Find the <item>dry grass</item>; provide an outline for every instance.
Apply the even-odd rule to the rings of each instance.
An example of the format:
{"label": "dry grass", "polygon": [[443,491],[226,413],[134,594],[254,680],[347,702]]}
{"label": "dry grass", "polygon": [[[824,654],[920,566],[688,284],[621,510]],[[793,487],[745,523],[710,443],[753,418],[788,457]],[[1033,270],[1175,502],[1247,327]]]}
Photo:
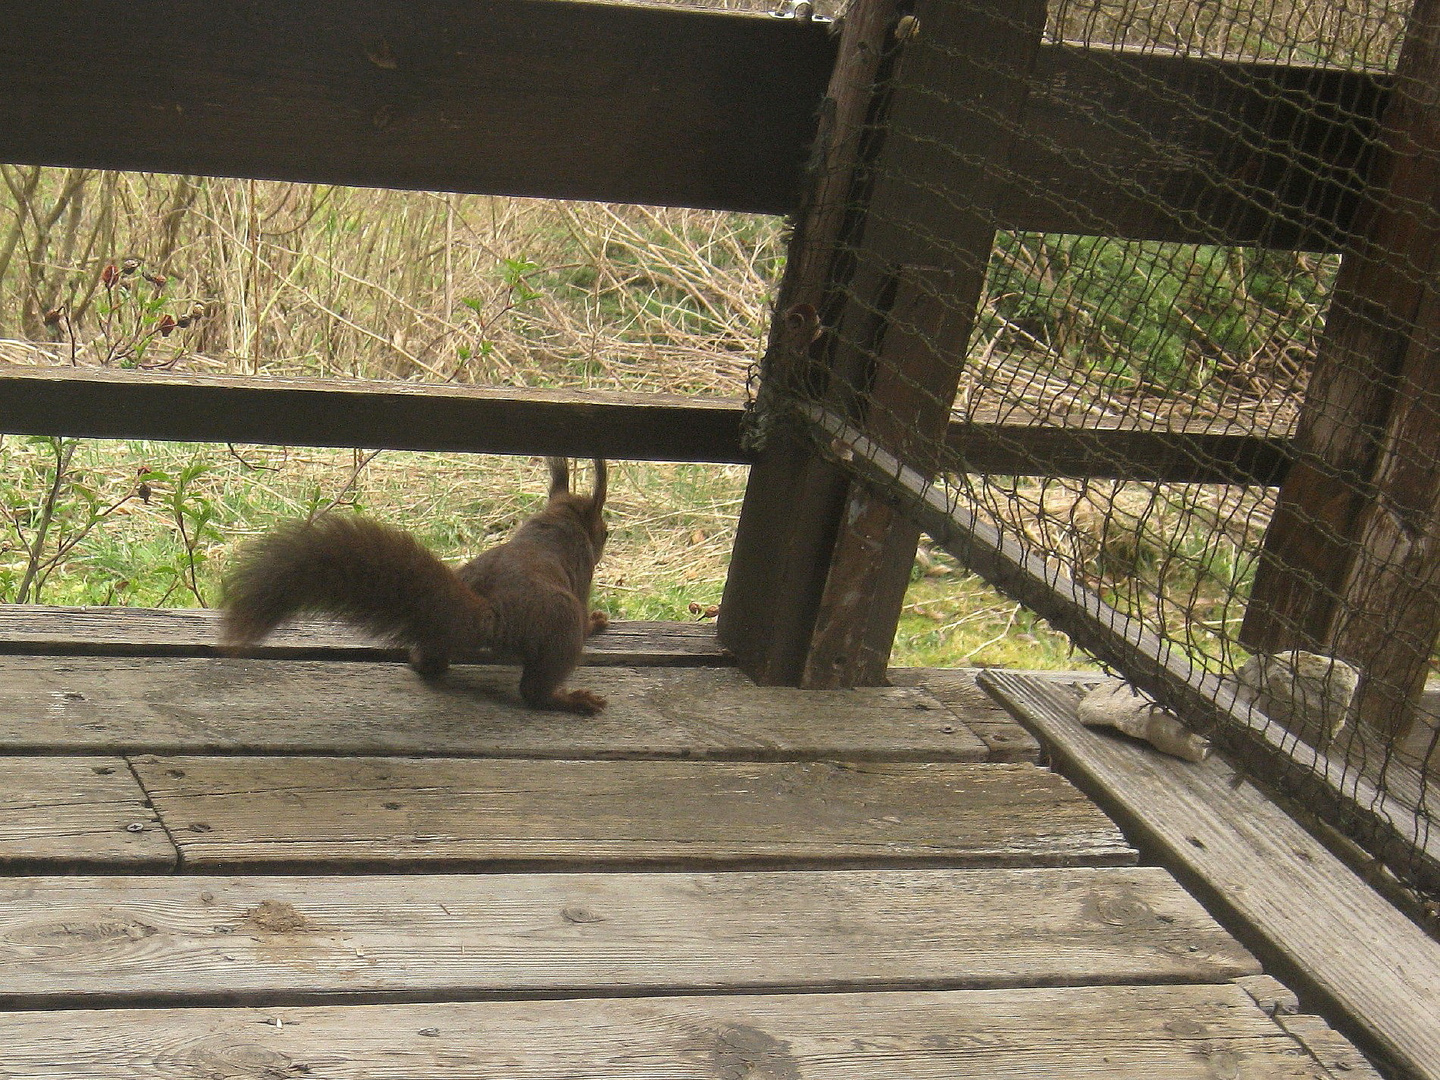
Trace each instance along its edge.
{"label": "dry grass", "polygon": [[[781,264],[780,223],[773,219],[684,210],[6,167],[14,244],[0,266],[0,358],[11,362],[110,365],[150,370],[358,377],[516,386],[570,386],[733,396],[741,393],[764,336],[771,289]],[[408,525],[446,555],[460,557],[496,540],[538,503],[541,470],[525,459],[265,448],[185,447],[132,443],[86,443],[70,458],[43,552],[64,557],[22,593],[53,602],[214,603],[219,571],[232,544],[284,517],[307,514],[338,501]],[[612,484],[613,541],[597,582],[601,601],[616,617],[685,618],[718,602],[744,481],[743,468],[621,464]],[[5,478],[0,493],[11,526],[0,546],[0,598],[17,600],[54,476],[55,447],[45,441],[9,437],[0,442]],[[159,319],[203,304],[205,317],[162,337],[155,332]],[[155,470],[148,504],[135,495],[141,469]],[[106,284],[105,267],[140,264]]]}

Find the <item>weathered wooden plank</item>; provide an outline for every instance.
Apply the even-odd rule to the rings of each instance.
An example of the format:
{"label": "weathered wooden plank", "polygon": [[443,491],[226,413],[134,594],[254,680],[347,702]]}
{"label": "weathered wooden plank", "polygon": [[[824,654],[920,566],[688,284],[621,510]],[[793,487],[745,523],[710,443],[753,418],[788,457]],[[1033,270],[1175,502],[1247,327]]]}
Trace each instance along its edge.
{"label": "weathered wooden plank", "polygon": [[607,710],[583,721],[529,709],[519,702],[513,668],[455,667],[442,685],[424,682],[404,665],[227,659],[0,656],[0,751],[110,752],[387,754],[569,758],[620,757],[953,761],[984,761],[986,746],[923,688],[906,688],[814,693],[756,686],[733,669],[588,669],[575,680],[609,698]]}
{"label": "weathered wooden plank", "polygon": [[1335,1080],[1233,986],[1122,986],[931,992],[423,1004],[218,1010],[186,1009],[2,1014],[0,1020],[9,1066],[32,1080],[131,1080],[138,1072],[175,1077],[323,1075],[329,1080],[490,1080],[581,1076],[605,1080],[708,1080],[743,1077],[789,1080],[949,1080],[959,1076],[1003,1076],[1011,1080],[1098,1076],[1112,1080]]}
{"label": "weathered wooden plank", "polygon": [[104,868],[124,871],[163,870],[175,866],[177,855],[126,762],[118,757],[0,757],[0,872],[11,873],[50,867],[65,869]]}
{"label": "weathered wooden plank", "polygon": [[11,28],[0,48],[0,160],[147,171],[262,177],[327,183],[699,206],[782,214],[793,207],[821,93],[835,54],[824,24],[670,6],[516,0],[482,3],[459,0],[350,0],[342,5],[271,0],[214,8],[167,0],[144,0],[107,10],[104,33],[77,33],[95,14],[82,0],[54,0],[41,20],[10,0],[0,6],[0,23]]}
{"label": "weathered wooden plank", "polygon": [[[28,654],[208,656],[219,653],[219,612],[212,609],[175,608],[75,607],[36,605],[0,605],[0,652]],[[605,631],[588,639],[582,662],[587,665],[726,666],[732,662],[717,643],[713,621],[696,623],[628,621],[611,623]],[[407,661],[405,650],[394,648],[343,623],[319,620],[302,620],[278,629],[265,641],[241,651],[230,649],[227,654],[276,659],[351,659]],[[456,658],[457,663],[492,662],[493,653],[483,652]]]}
{"label": "weathered wooden plank", "polygon": [[[450,452],[592,454],[624,458],[740,462],[749,458],[740,447],[742,401],[586,392],[492,389],[383,382],[160,375],[129,372],[0,366],[0,430],[18,433],[117,438],[335,445]],[[946,440],[975,471],[1012,475],[1119,476],[1174,482],[1279,483],[1288,459],[1283,438],[1190,428],[1157,431],[982,423],[952,424]]]}
{"label": "weathered wooden plank", "polygon": [[1290,437],[1286,434],[1244,432],[1219,425],[1171,423],[1162,428],[1133,424],[1124,426],[1097,417],[1090,426],[1001,424],[992,422],[952,423],[946,434],[946,445],[968,472],[1010,475],[1139,480],[1172,483],[1204,483],[1276,486],[1282,482],[1290,465]]}
{"label": "weathered wooden plank", "polygon": [[1017,230],[1109,235],[1125,238],[1338,251],[1360,201],[1390,80],[1385,76],[1317,67],[1182,56],[1150,48],[1130,50],[1050,46],[1038,54],[1023,127],[1007,166],[1016,181],[1003,187],[994,209],[1000,224]]}
{"label": "weathered wooden plank", "polygon": [[670,395],[590,391],[466,387],[355,380],[153,374],[107,369],[32,368],[0,365],[0,432],[88,437],[357,447],[508,454],[541,454],[652,460],[739,462],[747,460],[739,446],[737,402]]}
{"label": "weathered wooden plank", "polygon": [[915,870],[699,874],[560,874],[339,877],[0,878],[0,1004],[51,1007],[136,1002],[214,1003],[561,995],[1028,986],[1140,982],[1213,983],[1260,970],[1254,959],[1163,871],[1156,868],[1071,868],[1036,870]]}
{"label": "weathered wooden plank", "polygon": [[1436,0],[1417,0],[1409,16],[1377,158],[1373,189],[1361,210],[1337,278],[1296,436],[1296,461],[1276,501],[1240,637],[1253,652],[1279,653],[1297,647],[1338,656],[1360,668],[1356,715],[1379,730],[1403,736],[1412,724],[1440,627],[1440,461],[1435,450],[1440,421],[1440,294],[1434,257],[1440,241],[1440,7]]}
{"label": "weathered wooden plank", "polygon": [[948,669],[892,668],[889,673],[890,681],[896,685],[926,689],[984,742],[988,751],[988,760],[1003,762],[1038,762],[1040,754],[1039,742],[1019,724],[978,685],[976,678],[982,669]]}
{"label": "weathered wooden plank", "polygon": [[1440,889],[1440,841],[1416,811],[1370,781],[1294,739],[1237,699],[1235,686],[1195,665],[1181,651],[1034,552],[1003,533],[970,506],[930,484],[839,419],[817,408],[807,411],[819,439],[835,453],[844,456],[856,473],[896,499],[939,544],[998,590],[1036,612],[1097,659],[1125,672],[1132,682],[1192,721],[1204,724],[1215,739],[1272,782],[1351,835],[1423,887]]}
{"label": "weathered wooden plank", "polygon": [[1413,1077],[1440,1078],[1440,945],[1397,911],[1268,798],[1219,757],[1200,763],[1181,763],[1136,744],[1083,728],[1074,716],[1077,694],[1059,682],[990,670],[980,677],[1042,740],[1063,771],[1124,822],[1134,835],[1177,873],[1229,927],[1262,952],[1262,958],[1303,994],[1311,995],[1369,1049],[1378,1050]]}
{"label": "weathered wooden plank", "polygon": [[732,762],[145,756],[131,761],[188,867],[386,866],[514,868],[612,866],[670,867],[987,865],[992,866],[1115,864],[1131,860],[1134,854],[1114,826],[1069,784],[1034,766],[989,764]]}

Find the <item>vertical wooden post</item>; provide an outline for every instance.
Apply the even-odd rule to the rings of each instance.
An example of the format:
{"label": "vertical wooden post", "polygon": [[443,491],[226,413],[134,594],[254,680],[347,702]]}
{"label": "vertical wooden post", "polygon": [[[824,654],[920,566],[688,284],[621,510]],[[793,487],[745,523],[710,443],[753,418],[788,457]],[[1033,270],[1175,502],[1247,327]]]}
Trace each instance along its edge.
{"label": "vertical wooden post", "polygon": [[[721,609],[718,635],[746,673],[763,684],[799,684],[803,673],[848,484],[845,474],[822,458],[808,441],[782,426],[771,433],[748,481]],[[811,159],[810,186],[797,219],[762,374],[762,414],[768,395],[777,398],[815,380],[816,356],[826,343],[815,340],[821,311],[826,308],[840,240],[853,219],[853,191],[872,105],[898,13],[899,0],[856,0],[847,13]]]}
{"label": "vertical wooden post", "polygon": [[[815,200],[796,237],[764,374],[778,392],[820,401],[857,422],[875,440],[932,475],[936,472],[994,238],[994,189],[1014,138],[1045,20],[1044,0],[917,0],[912,9],[863,1],[850,11],[831,94],[836,103],[835,122]],[[823,687],[882,683],[920,530],[787,436],[752,471],[721,615],[720,638],[757,680]],[[784,342],[785,326],[799,329],[807,312],[823,318],[823,337],[814,345]]]}
{"label": "vertical wooden post", "polygon": [[1403,44],[1394,89],[1382,123],[1383,143],[1372,176],[1371,195],[1357,217],[1354,242],[1344,257],[1296,439],[1296,459],[1282,488],[1266,539],[1240,639],[1253,652],[1279,652],[1298,647],[1337,655],[1360,668],[1359,717],[1385,732],[1402,733],[1412,725],[1429,658],[1440,630],[1440,265],[1440,0],[1416,0]]}
{"label": "vertical wooden post", "polygon": [[[838,392],[830,393],[830,404],[852,416],[868,436],[924,475],[933,476],[941,468],[944,438],[982,292],[996,230],[990,208],[1018,128],[1030,74],[1041,43],[1046,11],[1043,0],[922,3],[916,4],[913,42],[901,56],[885,118],[886,134],[874,162],[860,259],[884,270],[854,278],[847,303],[865,312],[883,312],[883,325],[871,341],[841,343],[853,354],[849,364],[837,363]],[[850,487],[832,554],[803,683],[815,687],[883,684],[921,530],[861,484]],[[846,381],[869,389],[845,402]]]}

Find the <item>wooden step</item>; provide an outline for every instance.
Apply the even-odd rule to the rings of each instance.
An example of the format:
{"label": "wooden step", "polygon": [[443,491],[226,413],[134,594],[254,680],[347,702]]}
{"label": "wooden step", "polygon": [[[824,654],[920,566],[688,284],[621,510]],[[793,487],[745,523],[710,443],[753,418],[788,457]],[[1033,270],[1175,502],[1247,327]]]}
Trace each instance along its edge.
{"label": "wooden step", "polygon": [[380,868],[747,867],[1112,865],[1133,862],[1134,851],[1114,826],[1069,783],[1031,765],[906,763],[610,761],[281,757],[144,756],[131,762],[188,869]]}
{"label": "wooden step", "polygon": [[534,1080],[565,1077],[621,1080],[952,1080],[958,1077],[1003,1077],[1018,1080],[1094,1077],[1109,1080],[1345,1080],[1364,1080],[1365,1072],[1329,1072],[1232,984],[1219,986],[1111,986],[933,992],[422,1004],[311,1008],[179,1009],[0,1014],[7,1068],[29,1080],[132,1080],[137,1076],[278,1078],[311,1076],[349,1080]]}
{"label": "wooden step", "polygon": [[616,757],[984,761],[989,751],[958,717],[921,687],[817,692],[755,685],[736,670],[727,668],[597,668],[580,670],[570,682],[606,695],[610,705],[595,718],[538,712],[519,702],[515,669],[457,666],[442,684],[427,683],[402,664],[156,657],[0,656],[0,752],[80,752],[398,754],[445,756]]}
{"label": "wooden step", "polygon": [[0,878],[0,1005],[31,1008],[146,1003],[218,1004],[692,992],[999,987],[1141,982],[1214,983],[1259,971],[1255,961],[1162,871],[1151,868],[1066,868],[1031,870],[928,870],[688,874],[562,874],[341,877],[256,877]]}

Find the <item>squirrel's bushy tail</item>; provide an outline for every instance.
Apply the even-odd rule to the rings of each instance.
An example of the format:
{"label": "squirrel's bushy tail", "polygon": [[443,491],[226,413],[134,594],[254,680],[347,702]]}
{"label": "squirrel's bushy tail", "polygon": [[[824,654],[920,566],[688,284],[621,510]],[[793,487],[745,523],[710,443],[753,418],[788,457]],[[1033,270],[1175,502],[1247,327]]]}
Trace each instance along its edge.
{"label": "squirrel's bushy tail", "polygon": [[355,516],[327,516],[312,522],[284,524],[245,548],[224,580],[224,641],[231,646],[253,644],[291,617],[304,614],[324,614],[339,617],[392,642],[412,648],[418,666],[427,661],[442,669],[451,650],[485,647],[493,642],[496,620],[492,605],[463,584],[455,573],[407,533]]}

